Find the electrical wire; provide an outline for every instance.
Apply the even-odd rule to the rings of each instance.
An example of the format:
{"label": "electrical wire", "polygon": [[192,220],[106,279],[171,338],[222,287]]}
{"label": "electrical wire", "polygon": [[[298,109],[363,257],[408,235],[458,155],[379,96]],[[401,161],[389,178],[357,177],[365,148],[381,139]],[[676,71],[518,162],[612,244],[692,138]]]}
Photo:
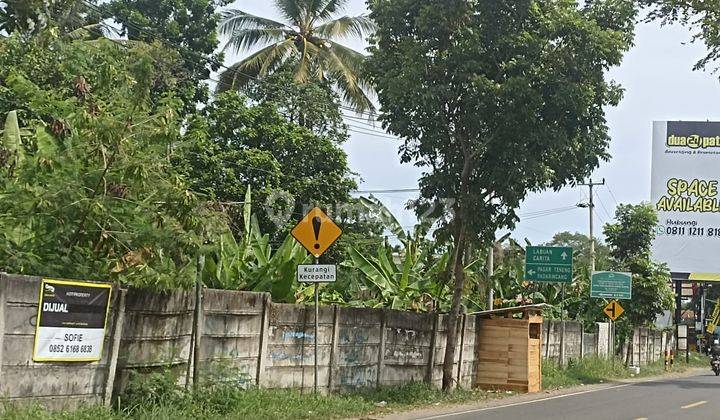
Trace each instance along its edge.
{"label": "electrical wire", "polygon": [[608,220],[612,220],[613,218],[608,211],[599,193],[599,189],[598,191],[597,198],[600,203],[603,210],[608,218]]}
{"label": "electrical wire", "polygon": [[619,203],[616,198],[612,190],[608,184],[608,190],[612,198],[616,205],[617,206],[619,206]]}
{"label": "electrical wire", "polygon": [[[157,33],[152,32],[147,28],[142,26],[129,19],[125,21],[120,21],[120,23],[132,29],[153,39],[166,44],[176,49],[200,58],[205,62],[212,62],[215,58],[209,57],[197,51],[192,50],[187,47],[160,37]],[[226,70],[231,70],[256,82],[263,83],[266,82],[258,77],[243,72],[236,69],[232,69],[223,63],[214,62],[217,66]],[[97,12],[102,13],[103,11],[100,7],[91,3],[87,0],[80,0],[85,6]],[[233,88],[232,84],[223,82],[219,80],[209,78],[207,79],[226,87]],[[357,113],[356,109],[342,104],[338,104],[339,108],[350,112]],[[373,119],[372,114],[368,114],[368,118]]]}

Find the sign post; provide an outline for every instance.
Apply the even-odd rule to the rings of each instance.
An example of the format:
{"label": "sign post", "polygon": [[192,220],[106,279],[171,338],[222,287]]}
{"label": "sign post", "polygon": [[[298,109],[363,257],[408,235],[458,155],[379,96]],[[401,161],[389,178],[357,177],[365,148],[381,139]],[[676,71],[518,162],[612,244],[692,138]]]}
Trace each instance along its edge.
{"label": "sign post", "polygon": [[561,325],[560,348],[559,362],[562,366],[564,362],[565,346],[565,323],[564,314],[565,284],[572,283],[573,275],[573,248],[567,247],[529,246],[526,248],[525,269],[525,280],[536,282],[552,282],[561,283]]}
{"label": "sign post", "polygon": [[[632,298],[632,277],[631,273],[619,272],[594,272],[591,277],[590,298],[614,299],[604,310],[610,319],[610,328],[612,332],[612,341],[609,340],[610,351],[609,351],[614,363],[614,324],[615,320],[611,315],[617,314],[616,319],[624,310],[616,300],[620,299],[624,299],[628,300]],[[615,306],[611,306],[613,302],[617,304],[618,311]]]}
{"label": "sign post", "polygon": [[299,282],[314,283],[314,310],[315,314],[314,323],[314,393],[318,392],[318,341],[319,319],[319,283],[336,281],[336,267],[332,265],[319,265],[319,257],[342,235],[342,231],[320,208],[315,207],[306,214],[291,231],[292,236],[309,252],[315,257],[315,265],[298,265],[297,270],[297,278]]}

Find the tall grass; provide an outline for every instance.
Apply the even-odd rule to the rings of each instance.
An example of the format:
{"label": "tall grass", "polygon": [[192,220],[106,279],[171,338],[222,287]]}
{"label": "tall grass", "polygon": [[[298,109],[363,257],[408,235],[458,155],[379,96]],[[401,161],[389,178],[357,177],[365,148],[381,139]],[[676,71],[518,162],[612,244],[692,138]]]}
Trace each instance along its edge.
{"label": "tall grass", "polygon": [[[562,368],[556,363],[551,361],[545,361],[542,366],[543,382],[543,389],[556,389],[585,384],[594,384],[608,381],[635,377],[654,376],[663,374],[666,370],[663,359],[640,367],[640,374],[636,375],[626,368],[623,360],[599,357],[587,357],[580,360],[571,360],[566,367]],[[694,367],[709,367],[708,359],[704,356],[692,352],[688,364],[683,356],[675,359],[675,363],[668,369],[674,372],[681,372]]]}
{"label": "tall grass", "polygon": [[72,412],[49,413],[40,407],[26,407],[22,408],[7,406],[4,415],[0,415],[0,419],[17,420],[37,420],[51,418],[65,420],[120,420],[137,419],[141,420],[216,419],[331,419],[364,416],[372,414],[381,414],[412,407],[476,401],[486,398],[489,394],[479,390],[460,389],[446,393],[422,383],[411,383],[403,386],[383,387],[346,394],[316,395],[309,393],[302,394],[296,390],[245,388],[230,380],[204,384],[194,391],[178,387],[172,374],[158,373],[135,378],[113,409],[96,406],[84,407]]}

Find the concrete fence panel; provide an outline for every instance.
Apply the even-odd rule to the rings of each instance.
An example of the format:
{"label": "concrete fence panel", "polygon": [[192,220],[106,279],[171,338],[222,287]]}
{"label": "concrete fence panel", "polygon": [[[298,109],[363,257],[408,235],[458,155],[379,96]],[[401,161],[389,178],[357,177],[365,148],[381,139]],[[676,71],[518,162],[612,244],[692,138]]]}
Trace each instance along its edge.
{"label": "concrete fence panel", "polygon": [[[32,358],[38,309],[39,289],[42,278],[36,277],[0,274],[0,344],[0,397],[12,403],[33,403],[38,402],[52,409],[71,409],[83,404],[102,404],[108,385],[108,371],[111,342],[111,328],[107,328],[102,359],[97,362],[34,362]],[[111,315],[107,321],[108,326],[113,325],[116,299],[111,298]]]}
{"label": "concrete fence panel", "polygon": [[[51,408],[72,408],[80,404],[110,404],[112,395],[124,390],[132,372],[149,372],[170,369],[176,371],[182,385],[198,370],[199,380],[218,369],[225,374],[238,374],[237,378],[261,387],[301,389],[303,393],[312,391],[315,382],[314,369],[315,312],[313,306],[271,303],[269,294],[203,289],[198,306],[195,291],[150,292],[145,290],[113,290],[102,361],[89,363],[34,363],[32,357],[41,278],[0,274],[0,398],[18,403],[39,402]],[[441,387],[447,332],[447,314],[419,313],[381,309],[321,306],[319,310],[318,349],[318,387],[321,392],[348,390],[423,381]],[[458,331],[452,381],[463,387],[476,386],[485,351],[493,351],[491,342],[487,350],[481,350],[482,322],[474,315],[462,315],[454,327]],[[608,352],[609,325],[598,323],[594,332],[585,333],[580,322],[565,321],[565,361]],[[639,329],[634,334],[631,359],[643,364],[659,359],[672,344],[670,333]],[[559,360],[561,321],[545,320],[541,335],[541,357],[555,361]],[[197,329],[200,341],[193,341]]]}

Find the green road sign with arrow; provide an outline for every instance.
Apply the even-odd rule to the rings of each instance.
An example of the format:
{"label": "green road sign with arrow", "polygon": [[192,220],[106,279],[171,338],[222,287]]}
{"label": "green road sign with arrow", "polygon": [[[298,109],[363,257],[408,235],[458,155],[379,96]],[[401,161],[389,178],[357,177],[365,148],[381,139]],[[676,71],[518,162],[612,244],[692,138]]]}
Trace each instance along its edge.
{"label": "green road sign with arrow", "polygon": [[525,280],[532,281],[545,282],[572,283],[573,274],[573,249],[570,247],[557,247],[529,246],[526,248],[525,271]]}

